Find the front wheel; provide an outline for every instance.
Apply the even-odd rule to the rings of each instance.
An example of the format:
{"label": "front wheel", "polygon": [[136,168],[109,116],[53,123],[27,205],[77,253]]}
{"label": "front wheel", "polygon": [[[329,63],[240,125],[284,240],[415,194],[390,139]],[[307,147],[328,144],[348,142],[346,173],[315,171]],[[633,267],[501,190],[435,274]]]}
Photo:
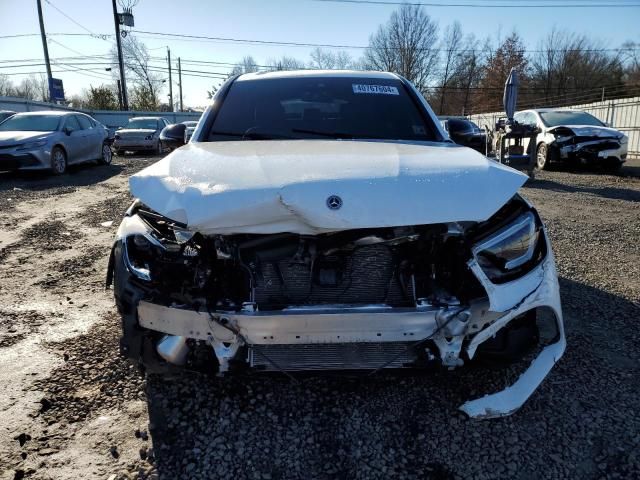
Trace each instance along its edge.
{"label": "front wheel", "polygon": [[62,175],[66,172],[67,164],[67,158],[65,153],[63,149],[59,147],[53,147],[51,154],[51,168],[54,174],[58,175]]}
{"label": "front wheel", "polygon": [[623,164],[624,163],[616,159],[614,159],[606,162],[603,166],[605,172],[610,173],[615,173],[619,172]]}
{"label": "front wheel", "polygon": [[536,154],[536,165],[538,169],[542,170],[547,169],[549,165],[548,154],[548,148],[546,144],[543,143],[538,146]]}
{"label": "front wheel", "polygon": [[105,142],[102,146],[102,152],[100,160],[99,158],[99,163],[103,165],[107,165],[111,164],[112,160],[112,151],[110,146]]}

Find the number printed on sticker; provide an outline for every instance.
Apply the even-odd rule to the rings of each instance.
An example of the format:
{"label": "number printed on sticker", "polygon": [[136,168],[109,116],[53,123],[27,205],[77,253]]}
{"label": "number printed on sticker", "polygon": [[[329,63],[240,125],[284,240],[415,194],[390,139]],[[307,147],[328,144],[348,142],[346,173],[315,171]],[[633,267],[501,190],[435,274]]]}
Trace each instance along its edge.
{"label": "number printed on sticker", "polygon": [[352,85],[354,94],[368,94],[391,95],[400,95],[397,87],[382,85],[353,84]]}

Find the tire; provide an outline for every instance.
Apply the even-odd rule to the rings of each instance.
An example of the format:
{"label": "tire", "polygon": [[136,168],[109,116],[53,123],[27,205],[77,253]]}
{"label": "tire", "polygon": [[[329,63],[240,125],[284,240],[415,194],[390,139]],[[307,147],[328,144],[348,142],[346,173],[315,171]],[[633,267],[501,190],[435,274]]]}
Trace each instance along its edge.
{"label": "tire", "polygon": [[64,150],[60,147],[57,146],[52,149],[51,156],[51,169],[55,175],[61,175],[65,173],[67,168],[67,156]]}
{"label": "tire", "polygon": [[536,167],[541,170],[549,169],[549,154],[547,144],[541,143],[538,147],[536,153]]}
{"label": "tire", "polygon": [[604,171],[608,173],[614,174],[620,171],[621,168],[623,164],[624,163],[616,160],[611,160],[613,161],[607,161],[603,166]]}
{"label": "tire", "polygon": [[99,164],[104,165],[110,165],[112,161],[113,155],[112,150],[111,152],[111,147],[105,142],[102,146],[102,155],[100,159],[99,160]]}

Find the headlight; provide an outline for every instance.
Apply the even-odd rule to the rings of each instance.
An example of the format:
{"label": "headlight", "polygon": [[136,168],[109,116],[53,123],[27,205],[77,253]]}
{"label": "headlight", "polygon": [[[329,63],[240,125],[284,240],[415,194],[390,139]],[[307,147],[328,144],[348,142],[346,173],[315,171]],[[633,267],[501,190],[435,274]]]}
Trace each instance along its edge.
{"label": "headlight", "polygon": [[18,151],[30,150],[43,147],[47,144],[47,140],[39,140],[37,141],[29,142],[17,148]]}
{"label": "headlight", "polygon": [[158,250],[165,250],[164,245],[152,235],[152,231],[139,216],[135,215],[125,217],[115,237],[121,240],[123,249],[123,259],[126,267],[133,275],[142,280],[151,281],[152,275],[150,266]]}
{"label": "headlight", "polygon": [[628,140],[629,140],[627,135],[622,135],[619,140],[622,146],[628,144]]}
{"label": "headlight", "polygon": [[122,242],[123,248],[123,252],[125,264],[128,270],[139,279],[147,281],[151,281],[151,274],[149,264],[152,251],[152,244],[146,236],[140,234],[136,234],[124,238]]}
{"label": "headlight", "polygon": [[536,218],[532,212],[526,212],[510,224],[473,247],[472,252],[476,260],[487,276],[493,283],[502,283],[525,273],[537,263],[543,253],[539,247],[540,227],[536,222]]}

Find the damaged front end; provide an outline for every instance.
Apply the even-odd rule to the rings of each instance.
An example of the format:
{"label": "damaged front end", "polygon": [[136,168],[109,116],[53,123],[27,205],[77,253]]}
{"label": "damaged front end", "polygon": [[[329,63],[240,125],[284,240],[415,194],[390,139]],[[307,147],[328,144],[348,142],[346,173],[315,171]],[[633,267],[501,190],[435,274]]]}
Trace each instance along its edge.
{"label": "damaged front end", "polygon": [[549,130],[548,133],[552,155],[558,160],[594,164],[598,163],[618,166],[626,161],[628,144],[628,137],[618,131],[606,128],[592,127],[558,126]]}
{"label": "damaged front end", "polygon": [[436,363],[452,369],[485,354],[500,358],[517,357],[541,337],[547,345],[515,384],[505,390],[464,404],[461,409],[471,417],[491,417],[511,414],[527,400],[565,350],[565,344],[555,264],[545,231],[536,212],[517,195],[486,222],[463,222],[349,230],[313,235],[284,233],[260,234],[202,235],[135,202],[119,229],[110,260],[107,284],[112,285],[123,323],[121,352],[152,372],[181,366],[223,373],[249,369],[255,371],[363,370],[376,371],[383,368],[422,368]]}

